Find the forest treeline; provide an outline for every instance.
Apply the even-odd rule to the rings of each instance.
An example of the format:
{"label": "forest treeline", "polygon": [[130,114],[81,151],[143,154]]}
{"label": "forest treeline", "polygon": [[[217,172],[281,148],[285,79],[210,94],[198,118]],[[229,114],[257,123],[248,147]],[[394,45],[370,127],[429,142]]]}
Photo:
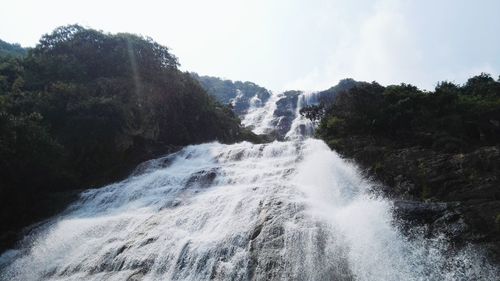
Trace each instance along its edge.
{"label": "forest treeline", "polygon": [[174,150],[179,146],[217,140],[224,143],[245,140],[257,140],[256,136],[241,127],[240,121],[230,108],[215,101],[189,73],[180,72],[177,58],[165,47],[148,38],[130,34],[109,34],[75,25],[56,28],[52,33],[43,36],[34,48],[26,49],[0,41],[0,234],[0,249],[11,244],[20,228],[46,217],[65,206],[77,189],[100,186],[123,177],[140,162]]}
{"label": "forest treeline", "polygon": [[270,91],[252,82],[233,81],[209,76],[201,76],[195,73],[190,73],[202,86],[206,90],[208,94],[216,98],[220,102],[224,104],[229,104],[237,115],[240,116],[246,113],[249,108],[253,105],[258,106],[262,106],[272,96]]}
{"label": "forest treeline", "polygon": [[484,73],[471,78],[463,85],[447,82],[439,83],[434,91],[423,91],[412,85],[404,84],[384,87],[375,82],[370,83],[362,82],[351,84],[351,88],[337,92],[334,98],[319,105],[303,109],[302,114],[318,122],[317,136],[344,157],[353,159],[371,179],[381,183],[379,190],[395,200],[396,216],[409,220],[411,225],[420,224],[425,225],[425,236],[436,237],[444,234],[458,245],[481,244],[496,261],[500,260],[500,78],[496,80],[489,75]]}
{"label": "forest treeline", "polygon": [[352,136],[359,135],[390,139],[406,145],[417,145],[445,152],[464,152],[484,145],[495,145],[500,143],[500,77],[497,81],[488,74],[484,73],[471,78],[463,85],[458,85],[451,82],[442,82],[437,85],[434,91],[423,91],[410,84],[393,85],[385,87],[375,82],[370,83],[360,82],[348,90],[339,92],[332,101],[302,109],[301,113],[313,120],[320,121],[317,135],[324,140],[333,148],[341,148],[345,140]]}

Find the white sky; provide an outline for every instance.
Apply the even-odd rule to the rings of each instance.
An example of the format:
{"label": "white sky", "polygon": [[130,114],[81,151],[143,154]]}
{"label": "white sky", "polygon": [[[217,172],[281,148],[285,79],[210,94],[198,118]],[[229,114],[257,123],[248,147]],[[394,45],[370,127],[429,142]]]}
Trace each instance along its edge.
{"label": "white sky", "polygon": [[500,72],[500,0],[471,1],[467,0],[302,0],[196,0],[133,1],[89,0],[85,1],[67,0],[4,0],[0,5],[0,39],[10,42],[17,42],[24,46],[34,46],[42,34],[48,33],[58,26],[75,23],[109,32],[130,32],[149,36],[170,48],[179,59],[182,69],[235,80],[248,80],[274,90],[294,89],[319,90],[335,85],[339,79],[350,77],[357,80],[376,81],[385,84],[408,82],[423,88],[432,89],[437,81],[448,80],[463,84],[470,75],[488,72],[496,78]]}

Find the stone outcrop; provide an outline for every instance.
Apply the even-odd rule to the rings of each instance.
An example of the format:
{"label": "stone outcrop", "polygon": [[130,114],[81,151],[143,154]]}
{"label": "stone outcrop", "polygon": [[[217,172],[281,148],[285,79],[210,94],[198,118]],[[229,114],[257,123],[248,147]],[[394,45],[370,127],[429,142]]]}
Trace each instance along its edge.
{"label": "stone outcrop", "polygon": [[480,244],[489,250],[494,259],[500,261],[500,146],[489,146],[476,148],[466,153],[446,153],[419,146],[406,145],[388,140],[376,139],[365,136],[353,136],[347,139],[343,139],[330,145],[345,157],[353,159],[361,166],[368,176],[380,182],[380,189],[385,195],[395,199],[395,210],[398,218],[411,224],[424,225],[428,236],[435,236],[439,234],[445,234],[455,243],[462,245],[469,243]]}

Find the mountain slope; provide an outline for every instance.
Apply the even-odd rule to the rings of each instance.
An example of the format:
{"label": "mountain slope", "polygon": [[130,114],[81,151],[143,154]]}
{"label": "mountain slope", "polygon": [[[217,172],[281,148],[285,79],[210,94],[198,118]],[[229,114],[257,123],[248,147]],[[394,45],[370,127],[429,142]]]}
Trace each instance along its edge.
{"label": "mountain slope", "polygon": [[224,104],[230,104],[237,115],[241,116],[246,113],[251,106],[262,106],[269,98],[271,94],[270,91],[254,83],[237,81],[225,80],[216,77],[204,76],[200,76],[195,73],[190,73],[202,86],[206,90],[208,94],[216,98],[216,100]]}
{"label": "mountain slope", "polygon": [[75,25],[58,28],[41,38],[39,44],[24,57],[0,57],[0,187],[0,231],[2,235],[0,249],[12,242],[18,229],[43,218],[64,206],[74,190],[101,185],[124,177],[140,162],[175,150],[184,145],[213,141],[229,143],[255,137],[252,133],[242,128],[239,120],[228,107],[219,103],[209,96],[190,75],[179,70],[177,58],[166,48],[150,39],[130,34],[109,34]]}
{"label": "mountain slope", "polygon": [[[427,236],[438,235],[443,232],[458,244],[475,243],[489,247],[493,256],[500,260],[500,165],[500,81],[496,81],[486,73],[470,78],[465,85],[457,85],[447,82],[439,83],[434,92],[425,92],[406,84],[384,87],[376,83],[365,83],[338,94],[332,102],[320,108],[313,107],[303,110],[303,114],[312,118],[321,118],[317,135],[345,157],[352,158],[366,169],[369,175],[379,180],[386,195],[403,201],[396,205],[402,216],[413,224],[417,223],[426,226]],[[414,201],[409,204],[405,200]]]}
{"label": "mountain slope", "polygon": [[0,39],[0,56],[22,57],[26,56],[28,51],[27,49],[22,47],[18,44],[11,44]]}

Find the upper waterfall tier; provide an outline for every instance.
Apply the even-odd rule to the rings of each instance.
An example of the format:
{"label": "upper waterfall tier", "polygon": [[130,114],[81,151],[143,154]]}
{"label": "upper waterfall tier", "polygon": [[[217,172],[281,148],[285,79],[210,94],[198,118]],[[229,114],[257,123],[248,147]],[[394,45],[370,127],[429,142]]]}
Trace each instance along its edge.
{"label": "upper waterfall tier", "polygon": [[[317,93],[294,91],[289,91],[282,93],[273,93],[267,102],[263,104],[258,102],[251,103],[248,110],[242,119],[242,124],[248,127],[252,128],[253,132],[259,134],[274,134],[280,140],[288,140],[297,139],[313,135],[314,131],[314,126],[311,121],[300,115],[300,109],[306,106],[318,103]],[[256,95],[255,99],[259,99]]]}

